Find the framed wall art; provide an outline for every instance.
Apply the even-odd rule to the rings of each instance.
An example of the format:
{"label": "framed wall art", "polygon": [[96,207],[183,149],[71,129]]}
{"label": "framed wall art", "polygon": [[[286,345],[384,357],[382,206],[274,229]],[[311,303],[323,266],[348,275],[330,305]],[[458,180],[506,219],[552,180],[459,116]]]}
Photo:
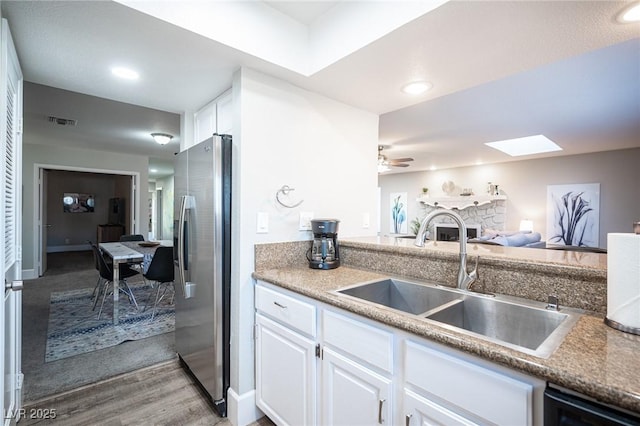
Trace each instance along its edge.
{"label": "framed wall art", "polygon": [[407,195],[406,191],[401,193],[390,193],[390,232],[394,234],[407,234],[408,230],[407,217]]}
{"label": "framed wall art", "polygon": [[94,212],[95,208],[95,201],[94,196],[90,194],[70,193],[63,193],[63,211],[66,213],[90,213]]}
{"label": "framed wall art", "polygon": [[599,247],[599,213],[600,183],[595,183],[583,184],[547,185],[547,243],[556,245]]}

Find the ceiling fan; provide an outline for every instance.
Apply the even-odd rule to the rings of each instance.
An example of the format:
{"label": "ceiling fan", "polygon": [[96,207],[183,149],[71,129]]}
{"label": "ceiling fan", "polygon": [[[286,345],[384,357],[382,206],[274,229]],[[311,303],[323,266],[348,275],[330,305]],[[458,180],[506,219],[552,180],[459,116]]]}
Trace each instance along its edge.
{"label": "ceiling fan", "polygon": [[387,147],[383,145],[378,145],[378,172],[381,173],[390,170],[390,167],[408,167],[409,165],[407,162],[413,161],[413,158],[406,158],[390,159],[381,153]]}

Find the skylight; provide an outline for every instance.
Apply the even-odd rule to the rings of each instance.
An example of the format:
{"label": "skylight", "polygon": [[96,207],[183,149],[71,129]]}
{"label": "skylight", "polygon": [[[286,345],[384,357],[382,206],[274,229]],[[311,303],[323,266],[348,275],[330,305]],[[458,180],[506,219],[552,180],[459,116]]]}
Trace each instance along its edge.
{"label": "skylight", "polygon": [[484,143],[486,145],[503,152],[511,156],[518,156],[529,155],[547,152],[560,151],[563,149],[562,148],[543,135],[535,135],[526,137],[492,142]]}
{"label": "skylight", "polygon": [[112,67],[111,70],[112,74],[120,78],[128,80],[137,80],[139,77],[139,73],[131,69],[123,67]]}

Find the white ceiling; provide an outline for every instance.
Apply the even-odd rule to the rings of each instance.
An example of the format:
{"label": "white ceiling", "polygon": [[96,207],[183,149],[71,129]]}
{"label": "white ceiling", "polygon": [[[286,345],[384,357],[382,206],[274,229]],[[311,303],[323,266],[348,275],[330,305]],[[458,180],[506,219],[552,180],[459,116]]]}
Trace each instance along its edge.
{"label": "white ceiling", "polygon": [[[307,76],[112,1],[2,1],[2,16],[8,18],[26,81],[37,83],[25,86],[25,125],[31,131],[52,132],[51,124],[41,122],[49,115],[79,119],[76,133],[67,134],[70,146],[148,154],[169,164],[180,137],[161,150],[149,143],[148,133],[161,127],[178,136],[178,113],[195,111],[231,86],[232,72],[245,65],[359,108],[380,114],[380,142],[391,145],[388,157],[413,157],[416,161],[402,172],[511,160],[483,146],[486,141],[544,133],[566,149],[560,155],[640,146],[640,24],[618,24],[615,15],[626,7],[629,1],[553,1],[451,1],[367,42],[352,53]],[[264,2],[274,12],[316,29],[345,8],[370,7],[381,2]],[[141,74],[140,80],[131,84],[113,79],[108,69],[117,63],[137,68]],[[419,78],[430,80],[435,87],[427,94],[413,98],[399,91],[404,83]],[[178,15],[182,2],[163,2]],[[117,108],[123,108],[127,120],[114,120]],[[355,29],[372,26],[352,19]],[[240,29],[237,34],[246,38],[251,28]],[[412,2],[393,2],[398,9]],[[43,97],[50,87],[61,89]],[[44,132],[38,143],[46,143]],[[221,21],[217,16],[210,25]]]}
{"label": "white ceiling", "polygon": [[268,5],[301,23],[308,26],[314,23],[316,19],[338,4],[340,2],[334,1],[263,1]]}

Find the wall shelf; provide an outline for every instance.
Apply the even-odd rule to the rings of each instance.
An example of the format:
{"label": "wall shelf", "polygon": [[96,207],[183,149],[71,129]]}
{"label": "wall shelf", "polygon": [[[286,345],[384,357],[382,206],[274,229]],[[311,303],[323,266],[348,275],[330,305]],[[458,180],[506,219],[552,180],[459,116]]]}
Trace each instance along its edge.
{"label": "wall shelf", "polygon": [[499,201],[508,199],[506,195],[493,195],[481,194],[483,195],[459,196],[426,197],[418,197],[416,201],[434,207],[442,207],[448,209],[455,209],[462,210],[471,207],[488,204],[494,201]]}

